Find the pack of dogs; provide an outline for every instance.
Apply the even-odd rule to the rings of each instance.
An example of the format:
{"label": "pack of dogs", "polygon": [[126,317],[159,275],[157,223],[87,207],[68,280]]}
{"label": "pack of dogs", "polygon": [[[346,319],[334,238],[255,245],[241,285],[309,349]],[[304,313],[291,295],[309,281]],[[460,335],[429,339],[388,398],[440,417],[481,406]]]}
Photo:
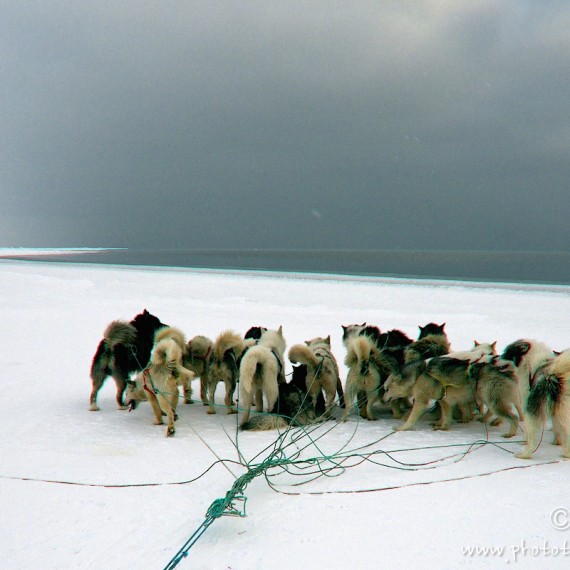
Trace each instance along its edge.
{"label": "pack of dogs", "polygon": [[[116,382],[116,401],[119,408],[133,410],[142,402],[149,401],[156,425],[167,423],[166,436],[174,436],[180,389],[185,403],[192,404],[192,380],[199,379],[201,401],[209,414],[216,414],[215,393],[219,382],[223,382],[225,389],[224,405],[227,414],[240,413],[239,428],[245,431],[262,431],[309,425],[334,419],[336,407],[342,409],[338,421],[347,421],[355,408],[361,417],[371,421],[377,419],[378,408],[386,405],[394,419],[402,421],[393,428],[397,431],[411,430],[426,412],[436,416],[433,430],[448,430],[454,422],[467,423],[476,419],[494,426],[505,424],[504,438],[511,438],[520,432],[526,443],[516,457],[528,460],[541,444],[547,422],[552,424],[553,444],[562,446],[562,457],[570,458],[570,349],[559,352],[534,339],[519,339],[509,344],[497,355],[496,343],[475,342],[469,350],[452,351],[444,324],[430,323],[419,327],[418,337],[414,340],[398,329],[381,332],[379,327],[365,323],[342,326],[342,342],[346,351],[344,363],[348,371],[344,389],[329,336],[316,338],[290,346],[287,357],[293,368],[288,381],[285,371],[286,342],[282,327],[273,329],[253,325],[244,335],[226,329],[214,340],[200,334],[187,340],[180,329],[165,324],[145,309],[131,321],[115,320],[108,325],[92,359],[90,411],[98,411],[97,396],[106,378],[111,376]],[[239,402],[234,400],[239,385]]]}

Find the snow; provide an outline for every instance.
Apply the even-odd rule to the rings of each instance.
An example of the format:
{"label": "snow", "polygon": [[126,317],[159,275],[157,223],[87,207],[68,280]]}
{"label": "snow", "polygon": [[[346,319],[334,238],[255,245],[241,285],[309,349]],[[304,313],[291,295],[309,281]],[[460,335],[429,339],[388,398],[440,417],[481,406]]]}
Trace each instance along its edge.
{"label": "snow", "polygon": [[[190,337],[200,333],[213,338],[227,327],[243,333],[252,325],[283,326],[288,345],[331,333],[333,348],[345,379],[341,324],[367,321],[384,329],[399,328],[413,337],[427,321],[444,322],[454,351],[469,348],[475,338],[482,343],[497,340],[499,349],[520,337],[535,338],[558,350],[568,348],[569,287],[487,284],[164,268],[137,268],[0,260],[2,310],[0,356],[1,411],[3,418],[0,441],[0,568],[90,568],[163,568],[201,524],[212,501],[222,498],[245,469],[240,465],[236,445],[247,462],[260,463],[278,437],[278,432],[236,433],[238,417],[222,411],[211,417],[200,404],[180,405],[176,436],[166,439],[164,426],[153,426],[151,408],[145,404],[132,413],[115,409],[113,381],[109,378],[99,396],[100,412],[88,412],[90,362],[107,323],[118,318],[129,319],[145,308]],[[563,460],[548,431],[532,461],[517,460],[511,453],[522,449],[521,437],[509,442],[500,437],[502,428],[454,424],[449,432],[433,432],[426,417],[410,432],[392,432],[397,423],[384,408],[378,408],[378,422],[362,421],[354,412],[346,424],[331,421],[284,439],[286,456],[304,459],[335,455],[338,466],[324,460],[320,465],[328,476],[314,477],[304,464],[288,473],[277,469],[252,481],[245,490],[247,516],[217,518],[177,567],[207,569],[383,567],[492,568],[512,563],[517,568],[566,568],[570,557],[570,520],[567,487],[570,463]],[[223,402],[222,384],[215,399]]]}

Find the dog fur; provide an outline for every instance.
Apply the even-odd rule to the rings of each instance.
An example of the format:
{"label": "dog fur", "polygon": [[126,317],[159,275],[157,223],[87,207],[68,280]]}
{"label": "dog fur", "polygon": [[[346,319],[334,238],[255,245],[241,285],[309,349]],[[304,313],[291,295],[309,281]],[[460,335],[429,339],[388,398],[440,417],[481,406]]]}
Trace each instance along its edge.
{"label": "dog fur", "polygon": [[130,322],[116,320],[110,323],[105,330],[92,361],[90,374],[92,382],[92,389],[90,397],[90,411],[98,411],[97,396],[107,376],[112,376],[116,383],[116,401],[119,408],[124,409],[123,395],[130,375],[143,369],[148,363],[154,340],[155,331],[166,325],[145,309]]}
{"label": "dog fur", "polygon": [[284,383],[284,370],[283,357],[286,345],[281,325],[278,330],[266,330],[261,336],[257,344],[248,349],[241,360],[240,369],[240,407],[244,410],[240,425],[246,425],[249,419],[251,405],[254,398],[256,411],[263,412],[263,395],[266,399],[268,411],[273,410],[278,397],[278,388],[281,378]]}
{"label": "dog fur", "polygon": [[525,410],[525,425],[527,433],[527,442],[525,448],[515,456],[522,459],[530,459],[540,444],[540,434],[544,430],[547,417],[551,418],[554,437],[553,444],[562,446],[562,456],[570,459],[570,350],[569,348],[545,363],[536,370],[533,376]]}
{"label": "dog fur", "polygon": [[[124,394],[125,403],[130,412],[137,408],[140,402],[149,400],[148,393],[144,386],[143,377],[144,370],[136,375],[133,380],[127,380],[127,387]],[[174,327],[164,327],[157,330],[155,334],[154,348],[158,344],[167,339],[171,340],[177,344],[180,349],[182,356],[186,349],[186,343],[184,335],[181,330]],[[191,382],[196,374],[192,371],[185,369],[185,372],[178,375],[177,380],[177,385],[183,388],[184,401],[188,404],[193,403]],[[177,364],[183,367],[183,355]]]}
{"label": "dog fur", "polygon": [[[495,425],[504,419],[509,425],[509,430],[502,435],[506,438],[510,438],[516,435],[520,421],[524,420],[514,366],[511,361],[505,361],[495,356],[490,356],[468,365],[467,376],[475,397],[475,403],[482,417],[482,421],[488,422],[494,418],[492,425]],[[518,415],[513,412],[514,407]]]}
{"label": "dog fur", "polygon": [[[292,345],[287,356],[293,364],[302,364],[307,366],[306,389],[314,408],[316,408],[318,394],[324,391],[325,397],[325,417],[331,417],[338,385],[341,385],[337,361],[331,351],[330,334],[327,338],[317,337],[307,341],[303,344]],[[342,399],[345,398],[341,388]]]}
{"label": "dog fur", "polygon": [[308,397],[306,385],[307,367],[303,365],[293,366],[293,373],[291,382],[280,383],[277,401],[271,414],[257,414],[241,425],[240,430],[259,431],[282,429],[287,429],[291,426],[300,426],[309,425],[317,422],[319,417],[324,413],[325,407],[323,396],[319,395],[317,410],[313,408],[312,400]]}
{"label": "dog fur", "polygon": [[494,352],[494,344],[480,344],[476,343],[472,350],[449,354],[445,356],[431,358],[423,365],[418,364],[416,368],[409,364],[406,378],[396,375],[391,375],[385,385],[385,393],[383,401],[388,402],[394,398],[413,398],[413,406],[409,416],[405,423],[395,428],[396,431],[404,431],[412,428],[424,412],[428,409],[431,400],[437,400],[441,408],[441,419],[434,425],[435,429],[448,430],[453,416],[453,407],[457,405],[461,408],[463,422],[471,421],[472,417],[471,406],[474,402],[474,396],[467,380],[467,370],[470,364]]}
{"label": "dog fur", "polygon": [[164,338],[154,345],[149,366],[141,372],[139,377],[155,415],[155,425],[163,425],[162,414],[166,415],[168,421],[166,433],[167,438],[175,434],[174,422],[176,418],[176,409],[179,397],[178,386],[179,379],[185,377],[185,381],[192,381],[193,373],[182,366],[183,353],[178,343],[171,338]]}
{"label": "dog fur", "polygon": [[514,365],[519,389],[520,399],[523,408],[526,408],[531,379],[544,364],[550,361],[555,357],[555,353],[545,344],[532,339],[520,339],[506,346],[501,356],[503,360],[511,361]]}
{"label": "dog fur", "polygon": [[213,341],[208,337],[201,335],[197,335],[187,342],[183,358],[183,366],[195,373],[196,376],[200,378],[200,396],[203,406],[209,405],[207,392],[213,348]]}
{"label": "dog fur", "polygon": [[346,421],[356,398],[361,417],[371,420],[375,419],[372,412],[372,407],[379,398],[379,391],[382,381],[379,369],[372,364],[373,355],[377,350],[374,340],[366,335],[358,335],[352,337],[347,343],[347,353],[344,364],[348,367],[345,395],[346,408],[341,420]]}
{"label": "dog fur", "polygon": [[245,340],[237,333],[230,330],[226,330],[219,335],[214,343],[208,376],[207,384],[208,400],[209,407],[207,413],[212,414],[216,413],[214,406],[214,396],[218,382],[223,382],[225,386],[225,403],[227,414],[234,414],[238,412],[234,407],[234,395],[239,375],[239,365],[242,355],[246,349],[254,344],[255,340],[252,338]]}
{"label": "dog fur", "polygon": [[420,333],[418,339],[407,346],[404,351],[404,359],[406,364],[418,360],[425,360],[433,357],[442,356],[448,353],[450,349],[449,341],[444,330],[445,324],[439,325],[435,323],[430,323],[423,327],[420,326]]}

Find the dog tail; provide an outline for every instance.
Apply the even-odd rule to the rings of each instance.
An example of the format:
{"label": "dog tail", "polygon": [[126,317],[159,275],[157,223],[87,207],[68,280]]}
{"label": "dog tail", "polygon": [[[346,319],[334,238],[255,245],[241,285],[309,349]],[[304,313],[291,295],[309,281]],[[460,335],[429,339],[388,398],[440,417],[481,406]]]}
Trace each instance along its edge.
{"label": "dog tail", "polygon": [[303,344],[295,344],[289,349],[288,357],[291,362],[295,364],[303,364],[311,368],[317,368],[321,363],[321,358],[317,357],[311,348]]}
{"label": "dog tail", "polygon": [[176,341],[171,338],[164,338],[154,346],[151,357],[151,364],[158,366],[165,366],[171,369],[173,369],[182,362],[182,350]]}
{"label": "dog tail", "polygon": [[544,419],[546,412],[551,412],[555,404],[559,402],[562,394],[562,382],[558,376],[550,372],[541,376],[534,384],[530,390],[528,397],[526,408],[526,412],[531,416]]}
{"label": "dog tail", "polygon": [[240,356],[245,347],[244,341],[240,335],[231,330],[225,330],[216,339],[214,343],[213,353],[215,358],[222,361],[227,351],[231,350],[234,354],[236,358]]}
{"label": "dog tail", "polygon": [[98,346],[92,361],[90,374],[92,379],[100,384],[110,372],[109,366],[113,357],[113,350],[115,346],[122,344],[127,345],[131,345],[135,342],[137,334],[135,327],[126,321],[117,320],[111,322],[106,328],[104,332],[103,337]]}
{"label": "dog tail", "polygon": [[169,338],[175,341],[179,345],[181,349],[184,349],[186,342],[185,336],[181,330],[175,327],[164,326],[166,327],[159,328],[155,333],[154,339],[154,343],[156,344],[163,340]]}
{"label": "dog tail", "polygon": [[285,417],[272,414],[260,414],[254,416],[248,421],[241,425],[239,429],[245,431],[266,431],[280,429],[287,429],[289,426],[289,422]]}
{"label": "dog tail", "polygon": [[347,354],[345,360],[345,364],[350,368],[356,366],[360,366],[360,374],[364,376],[367,374],[369,369],[371,356],[375,346],[373,340],[365,336],[359,336],[350,340],[347,347]]}
{"label": "dog tail", "polygon": [[136,328],[131,324],[125,321],[115,320],[110,323],[105,330],[103,337],[108,349],[110,349],[119,344],[132,344],[136,341],[137,333]]}

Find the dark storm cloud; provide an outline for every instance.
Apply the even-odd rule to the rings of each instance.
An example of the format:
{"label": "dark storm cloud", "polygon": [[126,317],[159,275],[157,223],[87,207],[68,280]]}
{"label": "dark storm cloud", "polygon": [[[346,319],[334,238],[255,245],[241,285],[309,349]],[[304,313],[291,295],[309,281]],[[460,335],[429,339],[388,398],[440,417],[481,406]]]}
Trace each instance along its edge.
{"label": "dark storm cloud", "polygon": [[570,118],[568,71],[570,67],[570,6],[564,2],[362,2],[349,5],[342,2],[215,2],[7,3],[0,22],[1,86],[0,245],[171,247],[303,247],[362,248],[567,249]]}

